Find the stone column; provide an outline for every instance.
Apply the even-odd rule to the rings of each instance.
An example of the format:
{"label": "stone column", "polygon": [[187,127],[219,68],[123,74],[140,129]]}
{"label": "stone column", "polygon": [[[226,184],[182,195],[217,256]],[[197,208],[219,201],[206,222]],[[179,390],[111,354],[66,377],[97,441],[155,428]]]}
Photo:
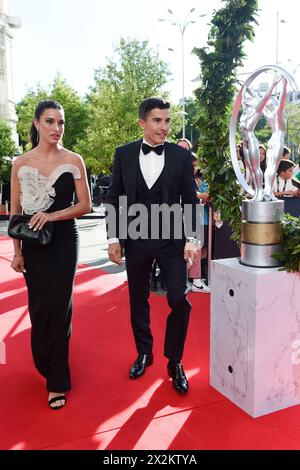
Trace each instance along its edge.
{"label": "stone column", "polygon": [[17,119],[13,97],[13,83],[12,60],[12,53],[13,29],[19,28],[21,24],[20,18],[9,16],[9,0],[0,0],[0,118],[8,122],[12,129],[13,133],[13,139],[18,147],[18,137],[16,129]]}
{"label": "stone column", "polygon": [[226,397],[254,418],[300,404],[300,279],[299,273],[291,273],[275,268],[255,268],[240,264],[238,258],[212,261],[210,355],[210,384]]}

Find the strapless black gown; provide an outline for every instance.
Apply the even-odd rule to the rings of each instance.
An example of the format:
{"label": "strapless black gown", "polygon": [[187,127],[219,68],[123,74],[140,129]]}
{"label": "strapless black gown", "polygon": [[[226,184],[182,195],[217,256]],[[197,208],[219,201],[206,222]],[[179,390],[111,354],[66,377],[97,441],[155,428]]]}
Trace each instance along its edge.
{"label": "strapless black gown", "polygon": [[[31,338],[32,353],[35,365],[39,372],[47,379],[47,390],[54,392],[67,392],[71,387],[70,371],[68,358],[69,354],[69,341],[71,333],[72,305],[72,293],[78,255],[78,232],[76,221],[72,220],[54,222],[54,231],[52,241],[47,246],[35,246],[24,242],[22,247],[26,272],[24,275],[28,290],[28,301],[30,317],[32,325]],[[53,203],[47,212],[52,212],[69,207],[73,202],[75,189],[73,175],[69,172],[63,172],[53,185],[56,194]]]}

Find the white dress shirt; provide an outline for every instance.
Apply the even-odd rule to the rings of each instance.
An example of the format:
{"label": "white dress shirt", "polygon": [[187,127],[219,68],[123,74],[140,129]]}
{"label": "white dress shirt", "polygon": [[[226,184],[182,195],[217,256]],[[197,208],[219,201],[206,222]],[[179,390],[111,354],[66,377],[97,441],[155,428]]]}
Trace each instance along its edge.
{"label": "white dress shirt", "polygon": [[[159,177],[163,170],[165,162],[165,151],[164,149],[161,155],[156,154],[154,151],[150,151],[146,156],[142,150],[142,145],[141,147],[139,157],[139,161],[142,174],[147,185],[149,189],[154,185],[156,181]],[[150,145],[144,138],[143,143]]]}

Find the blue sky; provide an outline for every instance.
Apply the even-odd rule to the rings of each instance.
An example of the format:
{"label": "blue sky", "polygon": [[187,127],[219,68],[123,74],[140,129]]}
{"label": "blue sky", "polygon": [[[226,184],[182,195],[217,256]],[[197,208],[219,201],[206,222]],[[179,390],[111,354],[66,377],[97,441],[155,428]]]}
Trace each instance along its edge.
{"label": "blue sky", "polygon": [[[198,19],[196,24],[189,25],[185,33],[185,94],[190,96],[197,83],[191,81],[200,73],[197,58],[189,53],[194,46],[200,47],[205,44],[209,28],[207,24],[214,8],[218,9],[222,3],[218,0],[111,0],[10,0],[10,14],[20,16],[22,20],[22,29],[15,31],[13,55],[14,87],[14,101],[20,100],[29,87],[35,87],[38,81],[43,85],[51,83],[56,73],[60,72],[66,79],[80,94],[84,94],[93,83],[94,69],[105,65],[105,58],[112,56],[113,48],[121,37],[144,39],[148,39],[152,47],[170,64],[173,79],[167,86],[174,102],[181,98],[181,35],[178,28],[168,23],[159,23],[158,18],[168,18],[167,8],[171,8],[182,21],[191,8],[195,8],[197,14],[207,14],[207,17]],[[247,44],[248,59],[245,63],[244,71],[252,71],[262,65],[275,62],[276,50],[276,12],[279,11],[279,18],[284,19],[286,23],[279,23],[279,45],[278,49],[279,61],[290,70],[294,70],[300,61],[298,34],[299,24],[300,2],[293,0],[258,0],[261,11],[254,44]],[[300,78],[300,65],[296,73],[296,78]],[[168,51],[166,47],[173,48],[174,52]]]}

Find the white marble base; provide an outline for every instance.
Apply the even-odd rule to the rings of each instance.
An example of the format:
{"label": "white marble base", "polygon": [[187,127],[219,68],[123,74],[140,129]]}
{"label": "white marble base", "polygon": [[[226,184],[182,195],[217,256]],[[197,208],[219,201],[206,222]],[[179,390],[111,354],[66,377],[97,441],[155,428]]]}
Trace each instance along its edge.
{"label": "white marble base", "polygon": [[240,264],[238,258],[212,261],[211,303],[210,384],[237,405],[253,417],[264,415],[291,406],[300,404],[300,274],[279,271],[278,268],[251,268]]}

